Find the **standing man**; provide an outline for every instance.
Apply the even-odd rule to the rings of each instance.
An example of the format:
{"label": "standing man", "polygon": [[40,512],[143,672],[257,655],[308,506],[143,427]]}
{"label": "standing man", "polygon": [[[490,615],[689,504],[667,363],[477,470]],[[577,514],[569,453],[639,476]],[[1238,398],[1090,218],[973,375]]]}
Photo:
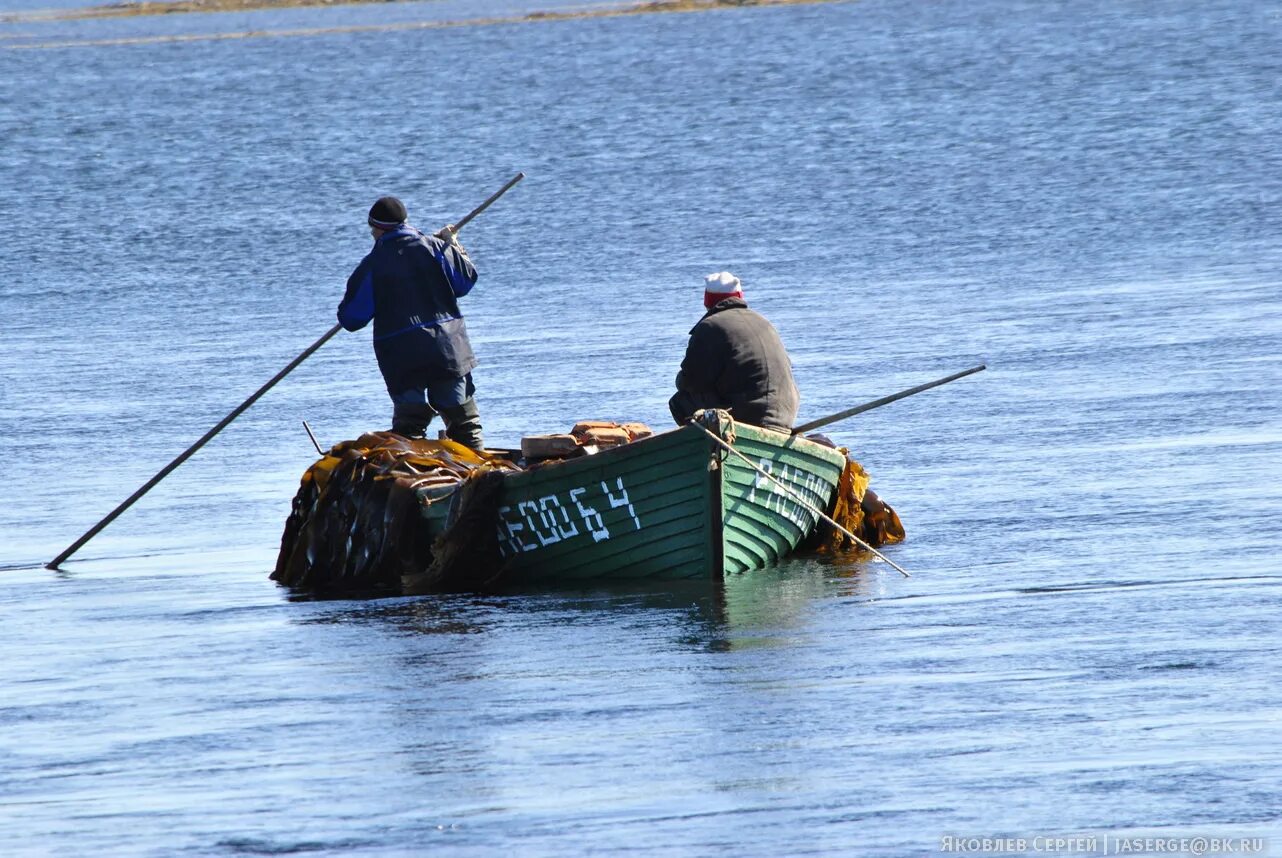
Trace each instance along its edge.
{"label": "standing man", "polygon": [[789,433],[795,423],[799,401],[788,355],[776,330],[767,319],[747,307],[739,279],[727,271],[705,276],[704,304],[707,312],[691,331],[687,350],[676,379],[677,393],[669,400],[670,410],[678,425],[686,423],[696,411],[709,408],[728,409],[735,420]]}
{"label": "standing man", "polygon": [[407,211],[401,200],[388,195],[374,202],[367,219],[375,244],[349,277],[344,297],[337,310],[338,322],[351,332],[374,320],[373,343],[378,364],[394,406],[391,431],[409,438],[422,438],[431,419],[440,413],[449,439],[479,451],[483,448],[482,429],[471,373],[476,363],[457,299],[469,293],[478,276],[452,225],[428,236],[407,223]]}

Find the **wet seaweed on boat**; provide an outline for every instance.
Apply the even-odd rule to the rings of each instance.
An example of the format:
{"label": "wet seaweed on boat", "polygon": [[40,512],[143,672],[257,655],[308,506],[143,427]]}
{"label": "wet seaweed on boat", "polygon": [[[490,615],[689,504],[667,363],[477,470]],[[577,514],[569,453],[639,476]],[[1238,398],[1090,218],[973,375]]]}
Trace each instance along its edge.
{"label": "wet seaweed on boat", "polygon": [[304,474],[283,533],[280,553],[272,579],[288,586],[320,590],[400,592],[403,577],[419,576],[432,566],[433,541],[422,521],[429,506],[449,503],[451,495],[478,469],[516,469],[498,456],[482,455],[449,440],[409,440],[393,433],[375,432],[336,445]]}
{"label": "wet seaweed on boat", "polygon": [[[847,456],[847,462],[840,477],[829,514],[837,522],[875,548],[903,541],[906,535],[903,525],[894,509],[869,488],[870,477],[862,466],[849,455],[845,448],[840,448]],[[858,549],[855,542],[831,524],[821,519],[801,546],[801,550],[822,553],[834,553]]]}

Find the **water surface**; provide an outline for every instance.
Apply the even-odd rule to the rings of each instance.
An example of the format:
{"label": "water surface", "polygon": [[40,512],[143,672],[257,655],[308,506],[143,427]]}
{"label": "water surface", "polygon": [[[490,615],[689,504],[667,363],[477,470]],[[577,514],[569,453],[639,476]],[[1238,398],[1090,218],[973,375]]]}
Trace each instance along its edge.
{"label": "water surface", "polygon": [[[1282,523],[1282,292],[1279,9],[1270,2],[983,3],[872,2],[492,26],[44,48],[38,43],[333,26],[391,15],[457,16],[442,4],[32,25],[0,28],[0,199],[12,222],[0,249],[0,453],[9,466],[0,514],[0,849],[9,854],[494,854],[929,854],[945,836],[1132,834],[1279,837],[1278,560]],[[618,586],[372,601],[306,601],[267,581],[297,478],[314,457],[302,420],[327,444],[387,425],[389,413],[365,333],[336,338],[54,574],[40,567],[329,328],[345,277],[368,245],[363,215],[377,195],[396,192],[424,228],[458,218],[520,169],[528,178],[464,232],[482,279],[464,305],[480,359],[478,400],[493,445],[593,418],[667,423],[666,401],[707,272],[729,268],[791,347],[807,420],[985,361],[989,371],[831,427],[903,517],[910,539],[890,551],[913,579],[864,558],[798,561],[723,585]]]}

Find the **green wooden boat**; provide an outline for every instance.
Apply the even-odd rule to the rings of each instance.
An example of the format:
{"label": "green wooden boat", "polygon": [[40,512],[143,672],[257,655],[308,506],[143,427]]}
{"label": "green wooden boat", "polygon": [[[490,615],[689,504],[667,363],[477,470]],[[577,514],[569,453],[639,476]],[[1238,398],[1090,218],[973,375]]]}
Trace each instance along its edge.
{"label": "green wooden boat", "polygon": [[412,441],[386,433],[372,433],[336,446],[304,475],[285,529],[273,579],[287,585],[318,590],[370,590],[412,593],[513,583],[611,579],[708,579],[769,566],[794,550],[829,507],[846,464],[844,453],[801,437],[731,422],[722,412],[707,412],[708,424],[695,423],[592,453],[517,468],[501,454],[480,456],[449,441]]}
{"label": "green wooden boat", "polygon": [[[304,474],[286,523],[273,579],[288,586],[324,590],[360,589],[416,593],[518,582],[597,579],[712,579],[767,567],[794,551],[824,517],[832,526],[831,533],[819,532],[824,549],[841,550],[855,544],[870,549],[905,538],[896,511],[870,491],[866,472],[837,449],[794,434],[734,423],[725,411],[706,410],[691,424],[644,438],[641,424],[579,423],[570,435],[523,438],[521,457],[514,451],[472,451],[451,441],[412,440],[392,433],[373,432],[336,445]],[[981,365],[797,427],[799,434],[984,369]],[[529,462],[552,451],[567,458]],[[607,442],[620,444],[592,454],[587,449]],[[830,509],[863,537],[825,514]],[[880,553],[876,555],[906,576],[907,572]],[[525,441],[544,444],[536,453]]]}
{"label": "green wooden boat", "polygon": [[[793,435],[727,422],[718,430],[748,461],[722,448],[699,424],[691,424],[598,453],[505,475],[498,505],[499,545],[507,581],[543,581],[600,578],[633,579],[709,578],[766,567],[793,551],[818,522],[817,510],[827,510],[846,461],[840,451]],[[424,515],[439,517],[429,504]],[[770,474],[773,480],[762,475],[753,465]]]}

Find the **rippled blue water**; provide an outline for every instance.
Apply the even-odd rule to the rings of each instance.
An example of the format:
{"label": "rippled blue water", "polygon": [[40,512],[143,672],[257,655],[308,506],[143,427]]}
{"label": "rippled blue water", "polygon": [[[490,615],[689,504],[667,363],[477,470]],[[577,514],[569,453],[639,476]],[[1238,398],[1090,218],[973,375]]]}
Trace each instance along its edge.
{"label": "rippled blue water", "polygon": [[[1278,684],[1282,449],[1282,13],[1275,2],[1041,3],[1000,0],[911,4],[873,2],[470,27],[398,29],[405,22],[520,13],[537,5],[452,3],[62,23],[30,19],[0,24],[0,321],[0,457],[8,464],[0,516],[0,850],[7,854],[552,854],[925,855],[948,836],[1272,836],[1265,853],[1282,854]],[[862,559],[797,561],[723,586],[614,587],[356,602],[298,600],[266,580],[298,476],[313,458],[303,419],[329,444],[387,424],[388,410],[365,333],[335,339],[54,574],[41,567],[332,325],[344,278],[369,242],[362,217],[376,195],[398,193],[423,227],[458,218],[519,169],[528,178],[464,232],[483,279],[465,305],[479,355],[478,394],[491,444],[597,417],[666,424],[666,397],[709,270],[732,269],[792,348],[806,420],[985,361],[989,371],[832,427],[903,516],[910,539],[889,551],[913,579]]]}

